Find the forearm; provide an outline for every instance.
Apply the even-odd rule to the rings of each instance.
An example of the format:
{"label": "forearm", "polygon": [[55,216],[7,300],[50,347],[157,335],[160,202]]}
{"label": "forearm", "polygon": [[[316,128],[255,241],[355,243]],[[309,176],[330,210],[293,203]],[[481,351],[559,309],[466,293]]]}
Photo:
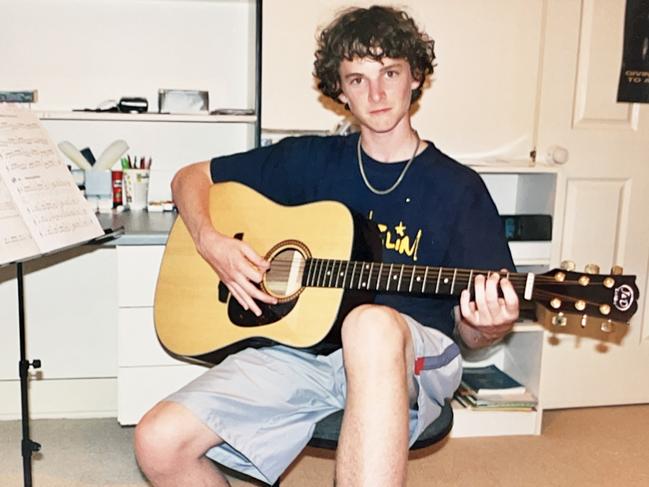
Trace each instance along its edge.
{"label": "forearm", "polygon": [[187,228],[194,241],[198,244],[201,239],[201,235],[208,231],[214,231],[209,214],[209,192],[212,182],[209,173],[209,163],[203,162],[187,166],[178,171],[171,183],[172,197]]}

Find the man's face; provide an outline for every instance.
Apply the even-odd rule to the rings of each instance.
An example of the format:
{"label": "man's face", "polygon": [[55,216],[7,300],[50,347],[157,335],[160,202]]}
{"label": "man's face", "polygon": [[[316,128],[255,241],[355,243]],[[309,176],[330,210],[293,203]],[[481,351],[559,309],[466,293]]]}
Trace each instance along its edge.
{"label": "man's face", "polygon": [[338,98],[344,103],[348,103],[351,111],[361,124],[376,132],[388,132],[407,117],[410,107],[411,91],[419,86],[419,82],[413,78],[409,64],[405,59],[396,59],[384,57],[380,63],[370,58],[356,58],[351,61],[343,60],[339,69],[342,93]]}

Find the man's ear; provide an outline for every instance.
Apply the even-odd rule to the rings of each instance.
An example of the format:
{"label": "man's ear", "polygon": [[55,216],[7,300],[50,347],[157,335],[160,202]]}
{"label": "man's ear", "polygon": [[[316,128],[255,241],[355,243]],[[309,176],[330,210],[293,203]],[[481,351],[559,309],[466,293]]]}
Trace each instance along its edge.
{"label": "man's ear", "polygon": [[349,100],[344,94],[344,93],[341,92],[338,97],[338,99],[343,105],[348,104]]}

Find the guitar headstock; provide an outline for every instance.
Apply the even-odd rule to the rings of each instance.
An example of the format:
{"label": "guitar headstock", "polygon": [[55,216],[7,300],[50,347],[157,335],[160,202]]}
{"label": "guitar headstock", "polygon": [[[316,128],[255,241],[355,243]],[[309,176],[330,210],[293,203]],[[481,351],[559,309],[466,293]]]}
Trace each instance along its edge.
{"label": "guitar headstock", "polygon": [[[554,269],[543,274],[537,275],[535,279],[532,299],[560,316],[564,313],[605,319],[605,323],[611,321],[627,323],[637,310],[638,306],[639,291],[635,283],[635,275],[622,275],[622,268],[618,266],[613,267],[610,274],[598,274],[599,270],[596,265],[588,265],[583,273],[565,269]],[[601,328],[606,332],[604,324]]]}

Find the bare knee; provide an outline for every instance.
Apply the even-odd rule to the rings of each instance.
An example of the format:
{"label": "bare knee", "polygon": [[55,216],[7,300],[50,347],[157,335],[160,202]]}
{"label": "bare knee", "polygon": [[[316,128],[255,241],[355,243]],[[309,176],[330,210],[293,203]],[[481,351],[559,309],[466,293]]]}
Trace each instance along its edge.
{"label": "bare knee", "polygon": [[138,463],[147,476],[151,477],[175,471],[187,463],[200,459],[209,448],[223,441],[188,410],[176,403],[163,401],[150,410],[140,421],[135,430],[135,452]]}
{"label": "bare knee", "polygon": [[362,305],[351,311],[343,323],[342,332],[343,349],[346,362],[350,362],[357,358],[359,362],[368,364],[379,365],[374,361],[380,359],[380,363],[385,363],[390,358],[400,360],[405,359],[411,344],[411,340],[409,328],[402,316],[392,308],[378,305]]}

